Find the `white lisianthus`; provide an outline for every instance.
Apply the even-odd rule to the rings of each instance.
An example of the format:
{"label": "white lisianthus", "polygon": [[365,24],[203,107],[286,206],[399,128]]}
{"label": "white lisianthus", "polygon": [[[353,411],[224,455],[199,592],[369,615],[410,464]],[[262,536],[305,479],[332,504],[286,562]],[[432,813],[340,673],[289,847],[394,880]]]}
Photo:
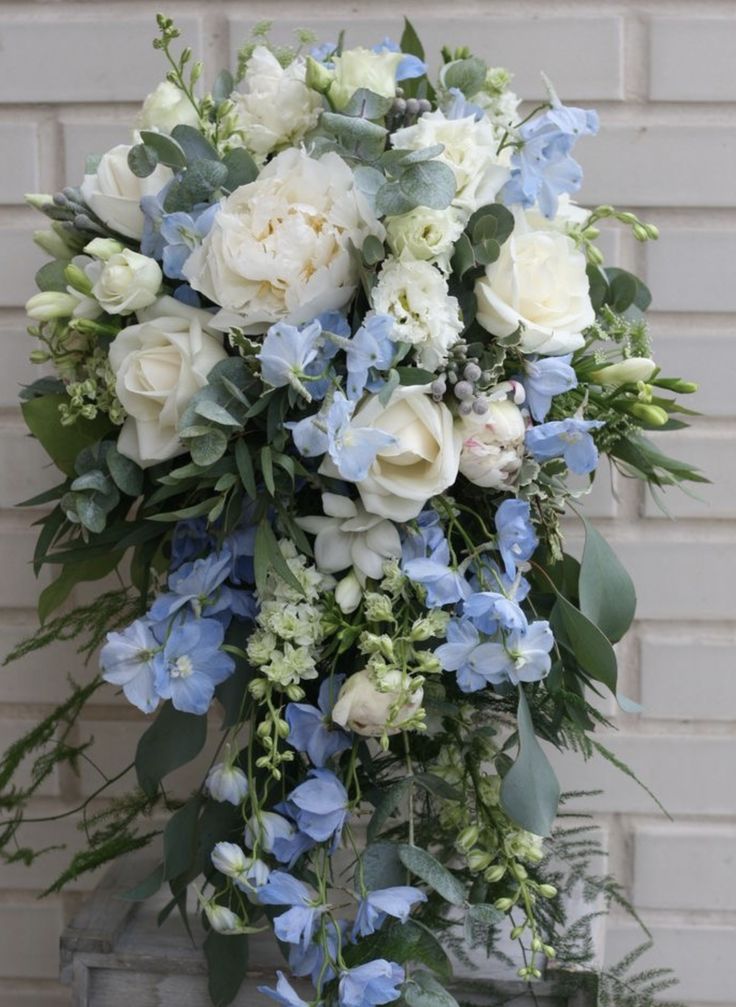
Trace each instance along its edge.
{"label": "white lisianthus", "polygon": [[521,325],[522,331],[519,347],[521,352],[559,355],[571,353],[584,345],[583,331],[594,322],[595,315],[590,299],[585,257],[568,235],[549,227],[537,229],[530,227],[523,209],[515,212],[516,224],[510,237],[502,246],[499,258],[487,267],[484,275],[478,279],[475,289],[478,307],[477,320],[491,334],[502,337],[512,335]]}
{"label": "white lisianthus", "polygon": [[480,415],[472,413],[462,419],[463,440],[459,470],[470,482],[483,488],[502,489],[512,483],[522,465],[526,424],[523,414],[515,402],[507,398],[504,391],[495,396],[493,391],[487,395],[487,411]]}
{"label": "white lisianthus", "polygon": [[510,175],[510,148],[497,154],[498,140],[488,119],[476,120],[472,115],[457,119],[448,119],[441,110],[423,114],[415,124],[396,131],[390,139],[395,148],[416,150],[441,144],[445,147],[436,159],[450,167],[455,175],[456,191],[453,205],[463,211],[467,217],[480,207],[491,203]]}
{"label": "white lisianthus", "polygon": [[[395,442],[378,452],[366,478],[356,484],[366,510],[370,513],[395,521],[407,521],[417,516],[430,498],[443,492],[454,483],[458,473],[462,434],[455,424],[450,410],[442,403],[433,402],[427,385],[398,387],[385,407],[377,395],[368,395],[355,414],[352,421],[354,426],[381,430],[394,436]],[[320,471],[331,476],[337,476],[337,469],[328,457],[322,464]]]}
{"label": "white lisianthus", "polygon": [[378,53],[362,47],[343,51],[341,55],[332,57],[334,77],[329,90],[329,97],[335,108],[340,109],[345,107],[354,93],[363,87],[383,97],[393,97],[396,92],[396,73],[403,56],[400,52],[383,51]]}
{"label": "white lisianthus", "polygon": [[386,218],[385,223],[389,247],[396,256],[426,261],[434,262],[447,272],[455,243],[463,231],[463,223],[459,212],[451,207],[441,210],[420,206],[407,213]]}
{"label": "white lisianthus", "polygon": [[657,364],[651,358],[637,357],[631,357],[598,370],[591,374],[590,379],[604,386],[617,387],[624,384],[643,382],[648,382],[657,370]]}
{"label": "white lisianthus", "polygon": [[243,82],[243,90],[232,94],[233,111],[230,120],[234,129],[242,138],[245,147],[263,164],[268,155],[285,147],[298,145],[307,132],[316,125],[322,105],[320,95],[305,84],[306,65],[303,57],[294,60],[285,68],[266,46],[256,46],[249,60]]}
{"label": "white lisianthus", "polygon": [[99,271],[92,288],[92,294],[101,307],[109,314],[127,315],[154,303],[163,279],[161,268],[155,260],[126,248],[108,258],[104,263],[97,263]]}
{"label": "white lisianthus", "polygon": [[218,763],[211,768],[206,779],[206,789],[214,800],[220,802],[228,802],[235,806],[240,805],[248,794],[248,783],[246,775],[241,769],[228,762],[224,763]]}
{"label": "white lisianthus", "polygon": [[389,257],[384,263],[376,285],[371,292],[371,305],[377,313],[391,316],[395,320],[391,335],[394,340],[413,344],[419,365],[433,372],[446,361],[449,349],[459,340],[463,325],[458,300],[449,294],[447,282],[441,272],[430,263],[404,257],[400,258]]}
{"label": "white lisianthus", "polygon": [[396,671],[397,688],[378,687],[374,682],[370,671],[366,668],[350,676],[343,685],[331,714],[333,722],[362,736],[375,737],[398,734],[404,725],[414,717],[420,709],[423,701],[423,690],[420,686],[410,691],[407,687],[412,681],[404,682],[407,677]]}
{"label": "white lisianthus", "polygon": [[156,195],[174,177],[171,168],[158,164],[152,174],[145,178],[138,178],[130,169],[127,160],[131,145],[118,145],[104,154],[100,160],[95,173],[85,175],[81,187],[83,199],[92,211],[112,230],[126,237],[140,240],[143,233],[144,217],[140,207],[140,200],[145,195]]}
{"label": "white lisianthus", "polygon": [[178,436],[177,424],[193,395],[206,384],[207,376],[214,365],[227,356],[219,339],[205,333],[196,318],[190,320],[174,317],[163,317],[122,329],[114,339],[109,350],[109,362],[116,379],[116,394],[128,416],[122,428],[118,442],[118,451],[145,467],[175,456],[186,450]]}
{"label": "white lisianthus", "polygon": [[199,125],[199,117],[194,107],[187,96],[174,84],[168,81],[162,81],[145,99],[139,117],[139,128],[147,130],[155,130],[165,133],[170,133],[178,125],[187,125],[197,129]]}
{"label": "white lisianthus", "polygon": [[358,280],[358,265],[352,248],[360,248],[369,233],[383,240],[386,231],[373,214],[364,196],[356,188],[352,170],[337,154],[330,152],[317,161],[298,149],[289,149],[276,156],[253,183],[240,187],[224,200],[208,235],[187,261],[183,270],[191,285],[223,308],[217,317],[217,327],[227,328],[237,324],[250,333],[264,332],[271,324],[283,320],[295,325],[308,321],[324,311],[342,308],[353,296]]}

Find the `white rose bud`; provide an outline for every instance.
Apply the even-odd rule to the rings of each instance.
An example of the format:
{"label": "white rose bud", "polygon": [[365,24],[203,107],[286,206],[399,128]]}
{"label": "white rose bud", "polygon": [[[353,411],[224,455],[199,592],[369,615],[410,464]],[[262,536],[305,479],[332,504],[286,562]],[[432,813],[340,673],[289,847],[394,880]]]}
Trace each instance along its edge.
{"label": "white rose bud", "polygon": [[513,401],[504,399],[499,401],[489,401],[487,411],[480,416],[472,415],[461,421],[464,438],[460,458],[459,471],[472,483],[484,488],[500,489],[511,483],[521,467],[523,457],[526,426],[522,413]]}
{"label": "white rose bud", "polygon": [[210,770],[206,780],[206,787],[211,797],[218,802],[228,802],[235,806],[240,805],[248,794],[248,783],[246,775],[241,769],[228,763],[218,763]]}
{"label": "white rose bud", "polygon": [[648,382],[657,369],[657,364],[649,358],[637,357],[632,357],[596,371],[591,374],[591,379],[602,385],[616,387],[625,384],[636,384],[640,382]]}
{"label": "white rose bud", "polygon": [[332,713],[333,722],[362,736],[380,737],[385,734],[392,735],[399,733],[402,729],[402,725],[411,719],[420,709],[423,701],[423,688],[406,694],[406,703],[390,718],[391,709],[401,698],[401,690],[392,690],[380,691],[372,681],[370,673],[366,668],[349,677],[342,687]]}
{"label": "white rose bud", "polygon": [[329,97],[334,106],[339,110],[345,107],[354,93],[361,88],[365,88],[383,97],[393,97],[396,92],[396,72],[404,54],[385,51],[380,53],[361,47],[344,51],[340,56],[333,57],[334,69],[334,77],[329,92]]}
{"label": "white rose bud", "polygon": [[27,301],[25,306],[26,314],[33,320],[43,322],[61,318],[67,318],[71,317],[78,303],[78,299],[69,294],[58,291],[43,291],[34,295]]}
{"label": "white rose bud", "polygon": [[168,81],[163,81],[145,98],[139,118],[139,125],[141,129],[150,130],[157,130],[168,134],[178,125],[187,125],[197,129],[199,125],[199,117],[193,105],[184,93],[175,85]]}
{"label": "white rose bud", "polygon": [[107,259],[92,289],[93,296],[108,314],[128,315],[141,308],[151,305],[156,299],[163,277],[161,269],[155,260],[125,248]]}
{"label": "white rose bud", "polygon": [[144,216],[140,206],[142,196],[158,194],[173,176],[171,168],[158,164],[153,173],[145,178],[139,178],[130,170],[127,160],[131,145],[118,145],[103,155],[94,174],[85,174],[81,187],[81,193],[86,203],[99,219],[114,231],[126,237],[138,240],[143,236]]}

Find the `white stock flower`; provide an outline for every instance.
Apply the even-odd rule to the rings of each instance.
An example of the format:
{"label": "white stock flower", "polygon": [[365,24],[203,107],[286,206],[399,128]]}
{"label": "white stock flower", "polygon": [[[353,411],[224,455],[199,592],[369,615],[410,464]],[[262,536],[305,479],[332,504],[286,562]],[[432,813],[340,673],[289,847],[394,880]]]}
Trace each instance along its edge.
{"label": "white stock flower", "polygon": [[435,262],[446,272],[449,268],[449,264],[455,243],[463,230],[463,224],[459,211],[451,207],[441,210],[420,206],[407,213],[386,218],[385,222],[388,244],[395,255],[420,260]]}
{"label": "white stock flower", "polygon": [[392,146],[401,149],[421,149],[442,143],[445,147],[436,159],[452,168],[456,181],[456,192],[453,205],[464,211],[467,216],[483,205],[490,204],[509,177],[510,148],[497,154],[498,140],[488,119],[475,120],[473,115],[458,119],[448,119],[441,110],[423,114],[415,124],[396,131],[391,138]]}
{"label": "white stock flower", "polygon": [[163,278],[161,268],[155,260],[126,248],[112,255],[104,263],[98,263],[98,273],[92,288],[92,294],[101,307],[109,314],[127,315],[155,303]]}
{"label": "white stock flower", "polygon": [[531,228],[522,209],[515,213],[516,223],[512,234],[502,246],[499,258],[487,267],[484,275],[478,279],[475,289],[478,307],[477,320],[491,334],[501,337],[509,336],[522,326],[520,352],[559,355],[573,352],[584,345],[583,331],[594,322],[595,315],[590,299],[585,257],[569,236],[553,228]]}
{"label": "white stock flower", "polygon": [[[455,426],[452,414],[445,404],[434,402],[428,392],[428,387],[415,385],[397,387],[387,405],[382,405],[377,395],[369,395],[355,413],[352,423],[357,427],[374,428],[393,435],[396,443],[379,450],[366,478],[356,484],[366,510],[370,513],[395,521],[406,521],[416,517],[430,498],[443,492],[454,483],[458,472],[462,434]],[[337,471],[330,459],[326,459],[319,470],[325,474],[336,477]]]}
{"label": "white stock flower", "polygon": [[502,489],[512,483],[520,468],[523,460],[526,425],[524,417],[518,406],[505,396],[494,400],[492,392],[488,397],[488,409],[482,416],[472,413],[462,419],[463,442],[460,459],[460,472],[472,483],[483,488]]}
{"label": "white stock flower", "polygon": [[121,329],[109,348],[109,362],[116,379],[116,394],[127,414],[118,442],[119,451],[144,467],[175,456],[186,450],[178,436],[177,423],[195,393],[206,384],[207,375],[214,365],[227,356],[219,340],[203,331],[198,319],[187,320],[175,317],[163,317]]}
{"label": "white stock flower", "polygon": [[463,325],[458,300],[449,294],[447,281],[440,271],[427,261],[388,257],[370,294],[372,307],[379,314],[389,315],[395,320],[391,335],[394,340],[413,344],[419,365],[433,372],[447,360],[448,350],[459,340]]}
{"label": "white stock flower", "polygon": [[386,51],[378,53],[362,47],[343,51],[342,55],[332,57],[334,68],[334,76],[329,91],[329,98],[337,109],[342,109],[357,90],[363,88],[384,97],[393,97],[396,92],[396,71],[403,57],[401,53]]}
{"label": "white stock flower", "polygon": [[158,164],[152,174],[145,178],[139,178],[129,169],[127,159],[130,145],[119,145],[104,153],[94,173],[85,175],[81,187],[82,198],[100,220],[114,231],[126,237],[140,240],[143,233],[144,217],[140,207],[140,199],[146,195],[157,195],[173,176],[171,168]]}
{"label": "white stock flower", "polygon": [[305,84],[306,63],[302,58],[295,59],[285,68],[266,46],[256,46],[248,62],[241,92],[235,92],[230,96],[233,103],[232,121],[234,128],[241,136],[245,147],[262,163],[269,154],[288,146],[297,146],[307,132],[316,125],[322,105],[320,95]]}
{"label": "white stock flower", "polygon": [[289,149],[277,155],[251,184],[240,187],[224,200],[207,237],[188,259],[183,270],[193,287],[221,306],[217,327],[241,326],[249,333],[263,332],[273,323],[283,320],[293,324],[306,323],[322,312],[343,307],[352,297],[358,281],[358,265],[352,248],[361,246],[369,233],[383,239],[386,233],[355,186],[353,171],[336,153],[327,153],[317,161],[300,149]]}
{"label": "white stock flower", "polygon": [[147,130],[155,130],[165,133],[170,133],[178,125],[187,125],[197,129],[199,125],[199,117],[194,107],[186,95],[174,84],[168,81],[162,81],[145,99],[139,117],[139,128]]}
{"label": "white stock flower", "polygon": [[342,686],[331,715],[333,722],[362,736],[379,737],[384,734],[394,735],[400,732],[402,728],[420,709],[423,701],[423,688],[408,691],[401,672],[397,672],[397,689],[385,688],[380,690],[372,679],[370,671],[366,668],[350,676]]}

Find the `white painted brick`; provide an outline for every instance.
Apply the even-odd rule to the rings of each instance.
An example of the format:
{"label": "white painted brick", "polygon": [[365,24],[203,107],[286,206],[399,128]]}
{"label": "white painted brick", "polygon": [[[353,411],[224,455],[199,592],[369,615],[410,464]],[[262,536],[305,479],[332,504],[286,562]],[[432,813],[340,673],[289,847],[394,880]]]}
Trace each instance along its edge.
{"label": "white painted brick", "polygon": [[0,370],[0,408],[16,407],[21,385],[30,383],[42,373],[37,365],[30,364],[29,355],[36,342],[27,333],[23,324],[14,326],[0,327],[0,356],[2,363]]}
{"label": "white painted brick", "polygon": [[4,475],[0,484],[0,508],[11,508],[22,501],[38,494],[61,482],[63,477],[57,468],[52,464],[38,441],[29,435],[23,427],[13,425],[0,430],[0,471]]}
{"label": "white painted brick", "polygon": [[0,980],[0,1007],[71,1007],[71,991],[57,980]]}
{"label": "white painted brick", "polygon": [[660,326],[655,322],[654,354],[665,376],[684,377],[701,385],[697,393],[682,398],[685,405],[712,417],[736,417],[736,397],[734,393],[733,376],[736,372],[736,324],[732,334],[712,335],[695,332],[690,336],[674,337],[660,336],[657,331]]}
{"label": "white painted brick", "polygon": [[4,264],[0,276],[0,307],[22,307],[28,298],[37,291],[34,281],[35,273],[48,258],[33,242],[32,237],[33,230],[43,226],[42,218],[41,222],[27,227],[12,226],[0,229],[0,261]]}
{"label": "white painted brick", "polygon": [[[142,16],[126,16],[123,11],[116,15],[96,16],[92,7],[84,18],[43,20],[39,18],[26,22],[5,22],[0,30],[0,46],[3,52],[3,74],[0,85],[0,102],[101,102],[141,100],[165,75],[167,65],[164,56],[153,49],[151,43],[156,34],[153,13]],[[180,16],[177,20],[188,45],[200,50],[198,19]]]}
{"label": "white painted brick", "polygon": [[[576,504],[589,519],[615,517],[617,505],[612,482],[612,472],[608,462],[605,458],[598,469],[592,486],[585,496],[579,498]],[[588,478],[571,475],[569,485],[577,491],[588,490],[589,484]]]}
{"label": "white painted brick", "polygon": [[[472,26],[462,16],[414,18],[428,58],[436,69],[442,46],[472,45],[474,51],[494,65],[506,66],[514,75],[514,88],[524,98],[541,98],[546,94],[540,75],[541,67],[553,81],[559,94],[566,99],[619,99],[622,95],[622,20],[616,17],[562,17],[548,14],[524,17],[523,24],[518,17],[500,17],[482,8],[473,15]],[[398,41],[403,28],[400,16],[371,18],[351,15],[347,17],[317,15],[281,20],[273,26],[272,38],[283,43],[293,43],[295,28],[304,27],[313,29],[322,41],[336,40],[339,32],[347,26],[347,45],[373,45],[388,34]],[[248,37],[255,20],[236,17],[230,20],[231,52],[234,60],[238,48]]]}
{"label": "white painted brick", "polygon": [[87,156],[101,154],[120,143],[131,143],[132,118],[128,117],[120,121],[107,119],[101,121],[77,122],[63,122],[64,159],[63,163],[64,177],[69,184],[78,184],[83,177]]}
{"label": "white painted brick", "polygon": [[696,633],[678,630],[676,626],[671,629],[648,629],[643,632],[640,646],[641,674],[641,700],[646,718],[663,718],[699,721],[733,721],[736,717],[736,676],[734,672],[734,655],[736,651],[736,635],[714,635],[712,631],[701,629]]}
{"label": "white painted brick", "polygon": [[653,309],[658,311],[727,312],[736,311],[736,285],[733,281],[733,264],[736,259],[736,231],[718,230],[697,227],[687,228],[663,227],[659,241],[648,243],[646,247],[646,280],[653,292]]}
{"label": "white painted brick", "polygon": [[736,100],[736,80],[733,73],[733,59],[736,48],[736,20],[730,17],[679,18],[653,17],[650,24],[650,72],[649,95],[652,100],[689,102],[704,101],[724,102]]}
{"label": "white painted brick", "polygon": [[39,184],[38,161],[38,143],[35,123],[0,123],[0,150],[11,155],[4,158],[3,169],[0,173],[0,203],[7,204],[23,203],[24,193],[37,191]]}
{"label": "white painted brick", "polygon": [[0,932],[2,936],[0,943],[0,975],[9,978],[21,977],[34,978],[56,978],[58,971],[58,939],[63,919],[60,901],[50,899],[42,903],[5,903],[0,906]]}
{"label": "white painted brick", "polygon": [[0,580],[0,608],[35,608],[39,593],[50,580],[49,567],[44,568],[37,580],[31,565],[37,530],[22,526],[19,521],[15,527],[0,527],[0,554],[2,558],[2,576]]}
{"label": "white painted brick", "polygon": [[585,138],[576,148],[575,156],[583,166],[585,179],[579,199],[586,204],[611,203],[621,206],[716,207],[736,205],[736,173],[725,170],[725,165],[736,163],[736,132],[731,126],[687,125],[647,125],[629,126],[607,125],[604,114],[601,132],[594,138]]}
{"label": "white painted brick", "polygon": [[638,825],[634,831],[634,903],[642,909],[687,909],[732,910],[736,903],[736,827],[716,824],[700,825],[668,825]]}
{"label": "white painted brick", "polygon": [[[705,477],[713,481],[709,484],[692,484],[689,489],[697,498],[675,489],[666,495],[666,508],[674,518],[694,517],[703,520],[711,518],[736,518],[736,453],[733,449],[733,435],[724,430],[722,436],[709,436],[707,432],[695,430],[657,434],[651,438],[653,443],[666,454],[696,466]],[[651,496],[647,495],[645,505],[645,515],[651,517],[661,517],[662,513]]]}

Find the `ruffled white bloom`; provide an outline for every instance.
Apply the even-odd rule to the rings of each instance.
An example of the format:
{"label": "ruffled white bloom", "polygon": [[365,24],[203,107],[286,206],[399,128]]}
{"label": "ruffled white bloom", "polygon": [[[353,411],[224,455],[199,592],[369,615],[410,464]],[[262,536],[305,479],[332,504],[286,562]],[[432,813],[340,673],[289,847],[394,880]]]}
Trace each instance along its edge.
{"label": "ruffled white bloom", "polygon": [[470,482],[484,488],[501,489],[512,484],[522,464],[526,424],[523,414],[515,402],[507,398],[504,391],[495,397],[492,391],[488,396],[488,409],[482,416],[472,413],[462,419],[463,441],[460,459],[460,471]]}
{"label": "ruffled white bloom", "polygon": [[94,173],[85,175],[81,187],[82,197],[91,210],[112,230],[126,237],[140,240],[143,233],[144,216],[140,208],[140,200],[145,195],[157,195],[173,176],[171,168],[158,164],[152,174],[145,178],[139,178],[129,169],[127,159],[131,145],[119,145],[104,153]]}
{"label": "ruffled white bloom", "polygon": [[226,762],[218,763],[211,768],[206,779],[206,789],[214,800],[220,802],[228,802],[235,806],[239,806],[248,794],[248,783],[246,775],[241,769]]}
{"label": "ruffled white bloom", "polygon": [[497,153],[498,141],[491,123],[486,119],[476,121],[473,115],[458,119],[448,119],[440,109],[421,115],[416,124],[396,131],[391,138],[392,146],[402,149],[421,149],[443,143],[444,149],[435,159],[452,168],[456,181],[456,194],[452,203],[468,216],[480,207],[491,203],[510,175],[510,148]]}
{"label": "ruffled white bloom", "polygon": [[385,221],[388,244],[395,255],[412,259],[434,262],[447,273],[455,243],[463,230],[463,222],[459,211],[451,207],[441,210],[420,206],[407,213],[389,217]]}
{"label": "ruffled white bloom", "polygon": [[509,336],[521,326],[522,332],[519,348],[522,352],[558,355],[571,353],[584,345],[583,331],[594,322],[595,315],[590,299],[585,257],[568,235],[549,227],[536,229],[529,226],[524,210],[517,210],[515,228],[508,240],[502,245],[499,258],[487,267],[484,275],[476,283],[475,291],[478,305],[477,321],[488,331],[497,336]]}
{"label": "ruffled white bloom", "polygon": [[243,90],[232,94],[233,109],[232,118],[233,127],[242,137],[244,144],[261,164],[269,154],[289,146],[297,146],[307,132],[316,125],[322,105],[320,95],[305,85],[306,64],[303,58],[294,59],[287,67],[283,67],[271,51],[264,46],[256,46],[249,60],[243,82]]}
{"label": "ruffled white bloom", "polygon": [[632,357],[603,368],[591,374],[591,379],[599,384],[612,387],[617,387],[623,384],[643,382],[648,382],[657,370],[657,365],[653,359],[641,357]]}
{"label": "ruffled white bloom", "polygon": [[[427,385],[398,387],[385,407],[376,395],[369,395],[352,418],[354,426],[379,429],[394,436],[396,442],[378,452],[366,478],[356,484],[366,510],[370,513],[395,521],[406,521],[416,517],[430,498],[441,493],[454,483],[458,473],[462,434],[455,426],[452,414],[444,403],[433,402]],[[328,457],[322,464],[320,471],[331,476],[338,476],[334,465]]]}
{"label": "ruffled white bloom", "polygon": [[396,92],[396,74],[398,66],[404,56],[400,53],[385,51],[378,53],[362,47],[343,51],[342,55],[332,57],[334,68],[334,76],[329,91],[330,100],[337,109],[342,109],[358,89],[365,88],[383,97],[393,97]]}
{"label": "ruffled white bloom", "polygon": [[155,260],[126,248],[112,255],[104,263],[97,263],[97,275],[92,288],[92,296],[108,314],[128,315],[139,309],[151,305],[157,298],[157,294],[163,279],[161,268]]}
{"label": "ruffled white bloom", "polygon": [[305,323],[324,311],[342,308],[353,296],[358,280],[358,266],[352,247],[361,247],[369,233],[383,240],[385,231],[356,187],[352,170],[336,153],[327,153],[317,161],[298,149],[290,149],[278,154],[253,182],[237,189],[225,199],[208,235],[188,259],[183,270],[193,287],[222,307],[216,322],[221,329],[237,324],[250,333],[261,332],[282,319],[292,324]]}
{"label": "ruffled white bloom", "polygon": [[392,339],[412,344],[416,348],[417,360],[420,366],[434,372],[446,361],[449,349],[459,340],[463,327],[459,304],[456,298],[450,295],[446,279],[439,270],[429,263],[404,257],[400,258],[389,257],[382,267],[377,283],[371,292],[371,305],[378,314],[390,315],[394,320]]}
{"label": "ruffled white bloom", "polygon": [[195,393],[206,384],[208,372],[227,355],[219,340],[203,331],[198,319],[163,317],[122,329],[114,339],[109,350],[109,362],[116,379],[116,394],[128,416],[122,428],[118,442],[118,450],[144,467],[175,456],[186,450],[178,436],[177,423]]}
{"label": "ruffled white bloom", "polygon": [[331,715],[333,722],[362,736],[376,737],[399,734],[403,726],[414,717],[421,708],[424,690],[420,687],[410,690],[411,679],[404,681],[407,677],[396,671],[394,676],[397,680],[395,688],[379,687],[374,683],[369,669],[363,669],[348,678],[343,685]]}
{"label": "ruffled white bloom", "polygon": [[147,130],[155,130],[165,133],[170,133],[178,125],[187,125],[197,129],[199,125],[199,117],[194,107],[186,95],[174,84],[168,81],[162,81],[145,99],[139,117],[139,128]]}

